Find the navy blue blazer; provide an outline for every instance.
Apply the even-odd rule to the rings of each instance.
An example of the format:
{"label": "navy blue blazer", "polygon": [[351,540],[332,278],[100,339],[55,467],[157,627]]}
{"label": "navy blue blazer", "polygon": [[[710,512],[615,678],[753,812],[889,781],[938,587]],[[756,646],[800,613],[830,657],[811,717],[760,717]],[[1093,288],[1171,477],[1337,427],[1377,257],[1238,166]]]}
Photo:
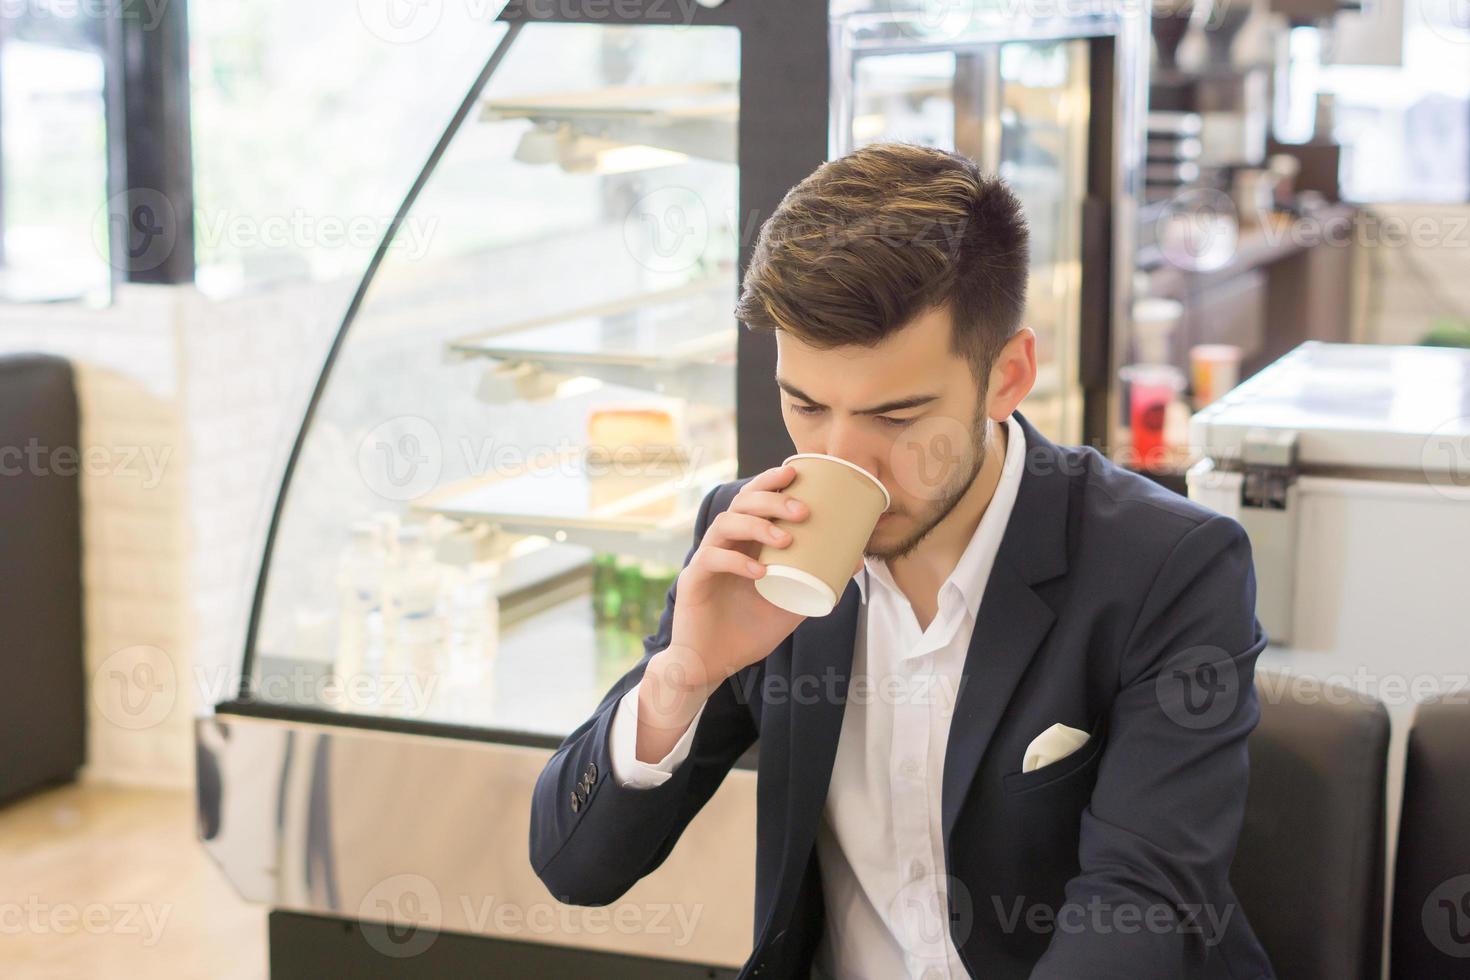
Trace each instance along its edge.
{"label": "navy blue blazer", "polygon": [[[1093,448],[1055,446],[1017,413],[1027,444],[1025,473],[977,614],[948,738],[941,797],[951,934],[972,975],[989,980],[1270,979],[1272,969],[1228,882],[1248,788],[1247,737],[1259,718],[1253,665],[1268,641],[1257,619],[1250,545],[1240,524],[1113,464]],[[737,758],[759,738],[757,854],[753,952],[741,977],[806,977],[825,922],[814,841],[828,791],[853,655],[860,592],[852,581],[831,615],[805,621],[765,659],[728,679],[708,700],[687,758],[662,786],[624,789],[612,776],[607,737],[617,700],[639,681],[649,656],[669,645],[674,589],[641,661],[610,690],[593,715],[564,741],[537,779],[531,816],[530,855],[535,872],[560,901],[586,905],[609,904],[661,863]],[[1034,737],[1057,722],[1092,733],[1076,753],[1030,772],[1021,772],[1024,751]],[[719,486],[703,500],[694,535],[696,546],[713,516],[727,507],[744,480]],[[815,698],[786,697],[793,689],[823,692]]]}

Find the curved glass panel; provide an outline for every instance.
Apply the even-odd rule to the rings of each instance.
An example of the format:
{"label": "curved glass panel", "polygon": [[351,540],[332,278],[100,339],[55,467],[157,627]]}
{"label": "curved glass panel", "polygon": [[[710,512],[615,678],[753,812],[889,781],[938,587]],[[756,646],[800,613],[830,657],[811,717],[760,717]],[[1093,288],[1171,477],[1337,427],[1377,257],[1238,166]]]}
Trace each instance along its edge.
{"label": "curved glass panel", "polygon": [[691,539],[694,511],[708,488],[734,476],[735,297],[737,288],[736,163],[740,34],[732,28],[537,23],[522,28],[405,216],[345,334],[304,435],[277,524],[256,625],[250,696],[263,701],[562,736],[585,718],[613,682],[639,658]]}

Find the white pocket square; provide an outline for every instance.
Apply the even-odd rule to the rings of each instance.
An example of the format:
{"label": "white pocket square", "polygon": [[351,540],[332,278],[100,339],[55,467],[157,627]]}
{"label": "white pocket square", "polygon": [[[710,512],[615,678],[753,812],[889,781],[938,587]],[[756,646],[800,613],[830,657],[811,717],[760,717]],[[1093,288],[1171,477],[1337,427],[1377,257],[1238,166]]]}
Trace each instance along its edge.
{"label": "white pocket square", "polygon": [[1047,729],[1030,742],[1024,754],[1022,772],[1029,772],[1060,760],[1071,754],[1084,744],[1091,737],[1087,732],[1058,723]]}

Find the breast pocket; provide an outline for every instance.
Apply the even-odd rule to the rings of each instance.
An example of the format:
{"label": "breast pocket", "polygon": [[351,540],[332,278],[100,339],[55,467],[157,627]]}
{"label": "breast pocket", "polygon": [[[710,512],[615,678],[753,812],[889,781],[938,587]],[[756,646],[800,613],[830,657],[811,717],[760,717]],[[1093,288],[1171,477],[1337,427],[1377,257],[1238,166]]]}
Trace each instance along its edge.
{"label": "breast pocket", "polygon": [[1027,793],[1046,787],[1060,787],[1087,783],[1091,775],[1095,773],[1105,739],[1105,733],[1099,725],[1088,740],[1064,758],[1028,772],[1016,771],[1003,776],[1003,785],[1006,795],[1013,796]]}

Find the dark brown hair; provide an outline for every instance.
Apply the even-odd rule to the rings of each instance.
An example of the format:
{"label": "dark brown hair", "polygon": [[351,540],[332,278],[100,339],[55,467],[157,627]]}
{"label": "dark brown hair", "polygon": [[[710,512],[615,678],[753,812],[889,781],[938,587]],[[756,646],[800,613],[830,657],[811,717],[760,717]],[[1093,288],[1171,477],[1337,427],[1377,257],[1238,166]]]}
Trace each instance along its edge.
{"label": "dark brown hair", "polygon": [[824,164],[786,194],[775,213],[763,225],[735,312],[751,330],[784,330],[817,349],[850,345],[873,346],[934,307],[948,306],[954,320],[953,352],[968,358],[982,384],[1001,347],[1021,325],[1028,273],[1028,233],[1020,202],[998,178],[983,174],[974,162],[960,154],[904,143],[877,143]]}

